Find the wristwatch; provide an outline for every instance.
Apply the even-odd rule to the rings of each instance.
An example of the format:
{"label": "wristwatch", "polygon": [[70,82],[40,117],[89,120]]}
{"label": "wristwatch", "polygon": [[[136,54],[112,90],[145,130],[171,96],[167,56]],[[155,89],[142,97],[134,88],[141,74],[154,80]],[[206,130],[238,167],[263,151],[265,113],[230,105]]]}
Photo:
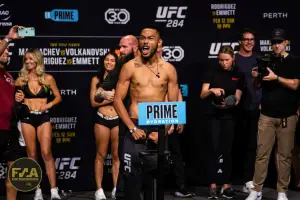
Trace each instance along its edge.
{"label": "wristwatch", "polygon": [[130,128],[130,133],[132,133],[138,129],[135,127],[131,129]]}

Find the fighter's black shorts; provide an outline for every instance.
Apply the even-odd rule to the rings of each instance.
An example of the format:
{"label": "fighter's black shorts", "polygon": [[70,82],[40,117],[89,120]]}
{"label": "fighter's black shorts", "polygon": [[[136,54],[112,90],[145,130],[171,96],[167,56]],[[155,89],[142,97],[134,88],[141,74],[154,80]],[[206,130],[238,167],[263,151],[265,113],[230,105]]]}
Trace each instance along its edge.
{"label": "fighter's black shorts", "polygon": [[119,126],[119,116],[108,116],[101,114],[103,113],[97,112],[97,115],[95,117],[95,123],[97,123],[106,127],[110,129],[115,128],[113,127]]}
{"label": "fighter's black shorts", "polygon": [[50,122],[50,117],[48,113],[43,113],[37,112],[35,113],[33,112],[28,115],[23,117],[20,121],[23,123],[31,124],[32,126],[36,128],[44,123],[49,122]]}
{"label": "fighter's black shorts", "polygon": [[[125,200],[140,200],[140,190],[143,184],[147,184],[144,179],[151,174],[144,171],[148,171],[148,167],[153,168],[153,166],[157,166],[155,156],[149,157],[147,164],[146,166],[144,160],[143,161],[139,152],[150,150],[156,150],[157,146],[148,136],[153,132],[158,132],[161,127],[157,126],[138,126],[138,120],[132,119],[137,128],[144,130],[145,134],[147,135],[145,140],[143,139],[135,141],[131,134],[128,130],[124,138],[123,157],[123,166],[124,166],[123,170],[124,180],[124,196]],[[150,186],[146,186],[143,188],[147,188]]]}

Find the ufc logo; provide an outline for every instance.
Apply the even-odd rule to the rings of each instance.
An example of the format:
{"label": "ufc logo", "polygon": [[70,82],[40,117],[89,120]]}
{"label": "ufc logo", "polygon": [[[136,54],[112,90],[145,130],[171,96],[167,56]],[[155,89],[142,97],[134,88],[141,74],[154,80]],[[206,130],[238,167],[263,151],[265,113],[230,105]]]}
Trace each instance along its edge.
{"label": "ufc logo", "polygon": [[232,47],[234,51],[234,53],[237,53],[237,51],[235,51],[236,46],[239,46],[239,43],[237,42],[225,42],[221,43],[212,43],[210,47],[209,54],[208,58],[217,58],[219,52],[222,46],[226,46],[228,45]]}
{"label": "ufc logo", "polygon": [[67,157],[63,158],[56,158],[56,159],[55,163],[56,169],[63,170],[78,170],[79,168],[80,167],[76,165],[76,161],[80,161],[82,159],[79,157],[75,157],[73,158]]}
{"label": "ufc logo", "polygon": [[11,43],[8,45],[8,49],[9,53],[8,51],[9,58],[8,56],[8,61],[7,66],[10,62],[10,61],[12,54],[12,50],[11,52],[12,48],[13,46],[14,48],[14,43]]}
{"label": "ufc logo", "polygon": [[124,155],[124,164],[125,162],[124,170],[130,173],[131,173],[131,155],[126,153]]}
{"label": "ufc logo", "polygon": [[157,11],[156,18],[159,19],[169,19],[173,17],[171,16],[177,16],[175,17],[179,19],[183,19],[187,16],[183,14],[184,9],[185,10],[187,10],[187,6],[180,6],[182,7],[173,6],[169,7],[165,6],[166,7],[159,6]]}

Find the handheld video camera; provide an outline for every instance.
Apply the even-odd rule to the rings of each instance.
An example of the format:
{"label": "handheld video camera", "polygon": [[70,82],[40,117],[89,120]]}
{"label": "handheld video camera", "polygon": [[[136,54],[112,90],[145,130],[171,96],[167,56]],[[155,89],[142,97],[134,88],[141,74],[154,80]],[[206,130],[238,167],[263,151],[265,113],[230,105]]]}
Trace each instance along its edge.
{"label": "handheld video camera", "polygon": [[267,67],[270,68],[275,74],[277,67],[278,69],[278,64],[282,62],[283,56],[279,55],[281,54],[276,54],[274,53],[272,54],[267,54],[261,57],[258,57],[256,58],[257,62],[256,66],[258,67],[258,72],[261,77],[267,76],[269,74],[269,70],[268,72]]}

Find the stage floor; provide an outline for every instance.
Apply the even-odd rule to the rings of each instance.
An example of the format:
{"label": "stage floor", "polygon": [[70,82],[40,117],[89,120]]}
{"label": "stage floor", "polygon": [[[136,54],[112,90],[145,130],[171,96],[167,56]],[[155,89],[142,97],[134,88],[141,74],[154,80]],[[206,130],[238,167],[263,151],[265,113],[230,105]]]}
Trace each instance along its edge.
{"label": "stage floor", "polygon": [[[91,191],[87,192],[75,192],[71,194],[67,194],[66,196],[62,196],[62,200],[93,200],[94,198],[94,191]],[[196,187],[198,188],[194,188],[194,193],[195,191],[196,196],[189,199],[202,200],[207,200],[207,196],[206,198],[208,188],[202,187]],[[268,188],[264,188],[263,193],[263,200],[277,200],[277,194],[276,190]],[[236,192],[237,196],[236,200],[244,200],[247,196],[247,194],[241,192],[241,187],[243,186],[233,186]],[[300,192],[294,191],[289,191],[288,196],[289,200],[299,200],[300,198]],[[169,192],[165,192],[165,200],[179,200],[183,198],[176,197],[171,193],[173,192],[167,191]],[[34,199],[32,194],[29,195],[23,194],[18,197],[18,200],[30,200]],[[110,200],[110,191],[106,191],[105,193],[108,200]],[[44,194],[44,200],[46,200],[51,199],[49,195]],[[5,200],[5,196],[4,198],[2,195],[1,200]],[[218,198],[221,199],[223,198]]]}

